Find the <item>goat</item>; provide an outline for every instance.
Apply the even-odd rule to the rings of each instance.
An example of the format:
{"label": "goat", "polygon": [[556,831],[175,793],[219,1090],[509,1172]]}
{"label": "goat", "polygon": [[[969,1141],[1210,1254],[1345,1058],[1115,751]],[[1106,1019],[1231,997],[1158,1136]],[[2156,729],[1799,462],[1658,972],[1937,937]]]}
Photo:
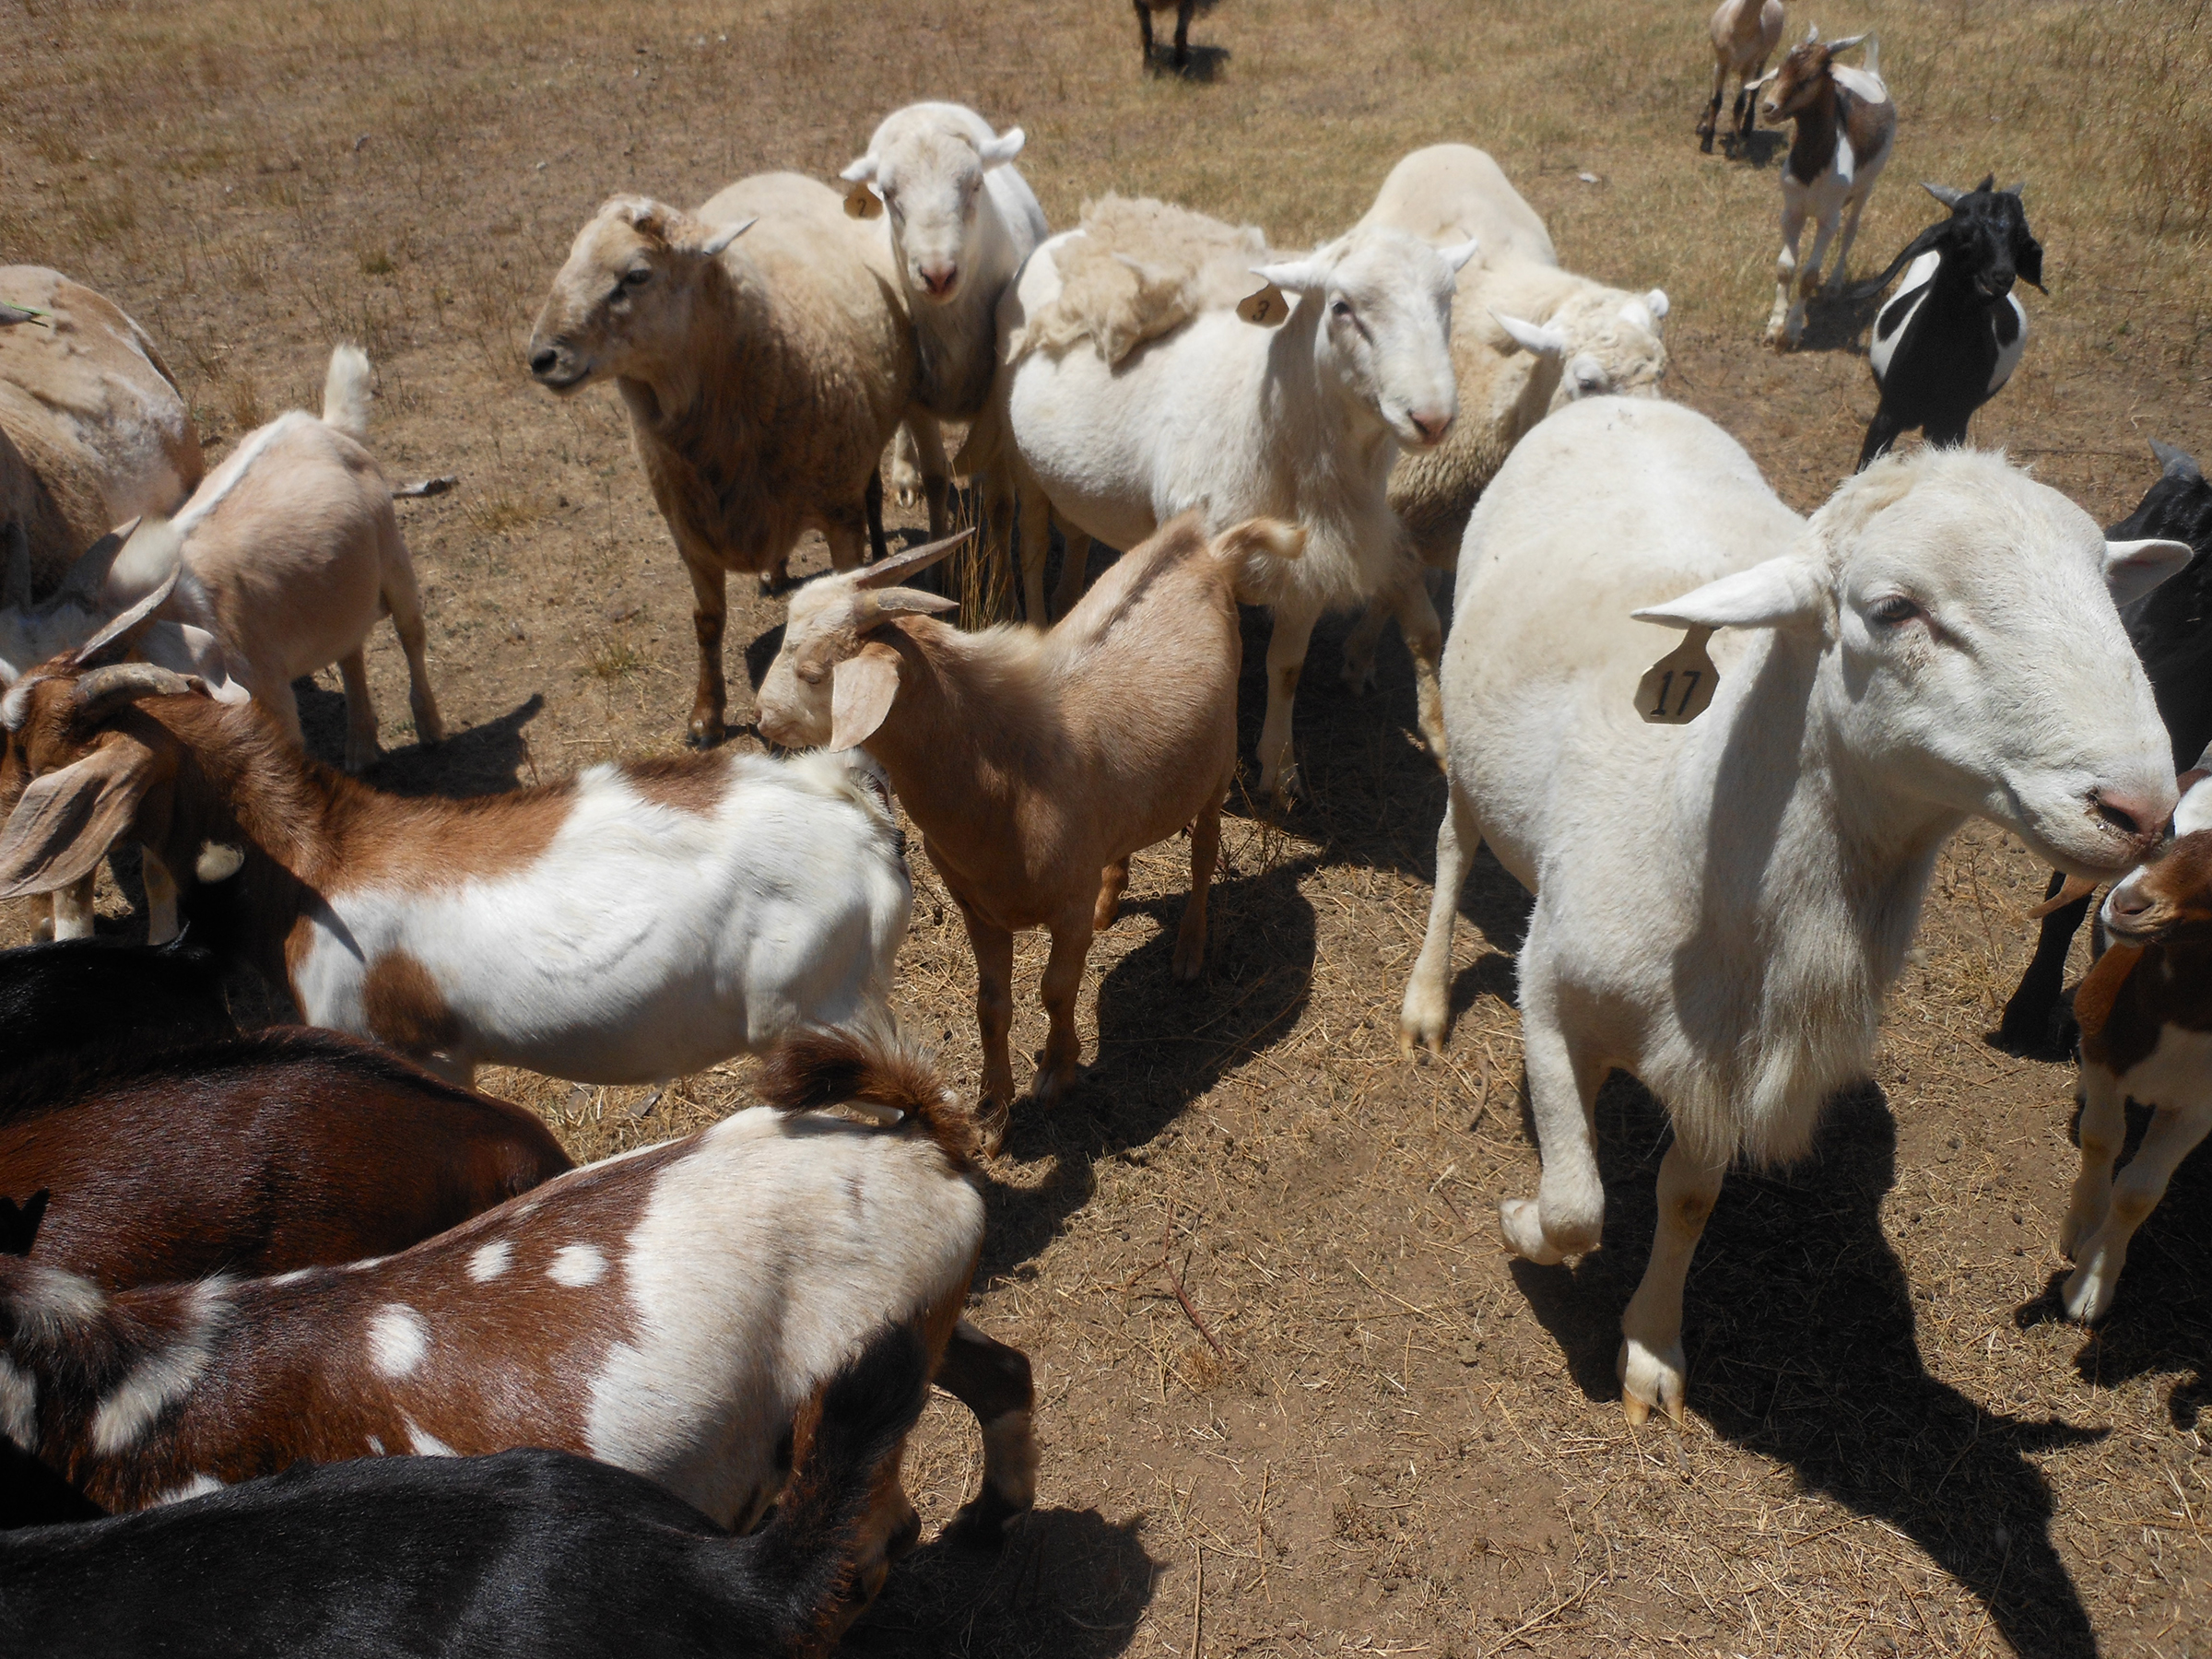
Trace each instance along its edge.
{"label": "goat", "polygon": [[1715,62],[1710,102],[1697,127],[1701,153],[1711,154],[1726,80],[1732,74],[1739,84],[1730,124],[1734,138],[1747,141],[1754,127],[1754,89],[1763,76],[1766,65],[1782,39],[1785,20],[1783,0],[1721,0],[1709,23],[1709,32]]}
{"label": "goat", "polygon": [[666,1659],[799,1659],[822,1654],[881,1579],[880,1562],[863,1567],[863,1524],[881,1488],[897,1481],[896,1457],[925,1399],[926,1351],[910,1330],[894,1326],[876,1337],[830,1380],[800,1421],[792,1477],[771,1521],[754,1535],[733,1538],[696,1508],[638,1475],[556,1451],[519,1450],[482,1458],[389,1457],[305,1466],[149,1512],[0,1538],[0,1627],[17,1651],[52,1655],[380,1653],[529,1653],[547,1659],[605,1659],[629,1653]]}
{"label": "goat", "polygon": [[879,462],[888,441],[916,403],[917,347],[885,227],[849,216],[839,194],[799,174],[770,173],[738,181],[691,214],[643,196],[611,197],[580,230],[534,326],[527,359],[537,382],[565,397],[595,380],[613,380],[625,406],[646,478],[693,585],[699,677],[687,733],[694,747],[724,740],[727,695],[722,660],[728,571],[758,571],[770,589],[787,583],[789,553],[807,527],[822,532],[837,570],[857,568],[865,543],[884,557]]}
{"label": "goat", "polygon": [[1899,292],[1877,313],[1868,359],[1880,400],[1866,432],[1857,465],[1863,469],[1907,429],[1921,428],[1928,443],[1964,444],[1971,415],[2006,384],[2024,352],[2028,320],[2014,288],[2016,277],[2042,289],[2041,247],[2030,230],[2018,186],[1997,193],[1991,175],[1971,193],[1929,183],[1923,187],[1952,211],[1949,218],[1926,228],[1900,253],[1880,276],[1858,287],[1857,297],[1877,294],[1900,270],[1910,266]]}
{"label": "goat", "polygon": [[[2112,942],[2077,989],[2074,1006],[2081,1034],[2078,1085],[2080,1166],[2058,1242],[2077,1265],[2061,1291],[2067,1314],[2088,1324],[2102,1318],[2111,1305],[2134,1233],[2159,1202],[2178,1164],[2212,1132],[2212,786],[2195,772],[2173,817],[2174,841],[2167,851],[2113,885],[2100,917]],[[2114,1163],[2126,1137],[2125,1103],[2131,1098],[2152,1109],[2152,1120],[2136,1154],[2115,1181]]]}
{"label": "goat", "polygon": [[171,1043],[231,1036],[236,1033],[214,953],[176,941],[153,948],[104,938],[56,941],[0,952],[0,1081],[43,1058],[123,1041],[141,1052]]}
{"label": "goat", "polygon": [[[1802,340],[1807,300],[1819,284],[1823,260],[1841,221],[1841,236],[1827,293],[1839,294],[1865,204],[1892,153],[1898,112],[1878,71],[1878,41],[1865,34],[1823,44],[1816,25],[1778,67],[1762,78],[1761,117],[1771,126],[1794,121],[1795,133],[1782,171],[1782,248],[1775,265],[1777,291],[1766,331],[1767,344],[1794,349]],[[1801,274],[1796,251],[1808,209],[1817,218],[1813,248]],[[1864,41],[1867,44],[1866,66],[1862,70],[1833,64],[1834,55]]]}
{"label": "goat", "polygon": [[[777,1497],[793,1416],[855,1346],[887,1324],[919,1324],[932,1370],[983,1422],[984,1488],[959,1523],[989,1537],[1030,1503],[1035,1466],[1029,1362],[959,1320],[984,1232],[972,1118],[954,1105],[926,1057],[886,1025],[857,1034],[802,1033],[782,1047],[762,1074],[763,1106],[740,1112],[693,1135],[570,1172],[399,1254],[263,1278],[218,1278],[105,1293],[90,1279],[19,1256],[0,1255],[0,1431],[113,1512],[146,1507],[312,1461],[397,1453],[479,1454],[527,1444],[581,1453],[654,1478],[721,1525],[749,1528]],[[879,1563],[917,1528],[895,1478],[878,1491],[866,1525],[865,1559]],[[822,1114],[841,1106],[863,1122]]]}
{"label": "goat", "polygon": [[1177,13],[1172,54],[1172,65],[1179,72],[1189,67],[1188,29],[1195,7],[1195,0],[1133,0],[1140,29],[1141,63],[1148,70],[1154,66],[1156,52],[1152,18],[1152,12],[1172,9]]}
{"label": "goat", "polygon": [[[1450,787],[1427,934],[1404,996],[1403,1041],[1441,1046],[1448,1014],[1452,933],[1467,865],[1483,841],[1536,899],[1518,967],[1527,1084],[1543,1160],[1538,1195],[1501,1204],[1502,1236],[1513,1255],[1547,1265],[1599,1246],[1605,1201],[1594,1137],[1596,1090],[1615,1066],[1631,1072],[1666,1105],[1675,1133],[1659,1171],[1657,1232],[1644,1279],[1625,1311],[1619,1364],[1628,1418],[1683,1411],[1682,1291],[1689,1259],[1734,1158],[1768,1165],[1804,1156],[1827,1099],[1867,1072],[1884,994],[1900,971],[1937,852],[1969,815],[1995,822],[2076,874],[2116,874],[2154,844],[2175,797],[2166,736],[2115,610],[2179,569],[2189,549],[2168,540],[2110,543],[2081,510],[1993,455],[1932,448],[1888,459],[1847,481],[1808,524],[1782,504],[1739,445],[1702,415],[1656,400],[1588,399],[1546,419],[1510,456],[1470,518],[1445,668]],[[1644,622],[1693,630],[1662,664],[1696,653],[1697,674],[1636,676],[1654,654]]]}
{"label": "goat", "polygon": [[597,766],[562,782],[465,802],[385,794],[296,753],[258,704],[224,705],[169,669],[104,660],[128,641],[127,631],[27,676],[0,700],[0,724],[12,738],[0,767],[0,798],[22,796],[0,837],[0,897],[51,890],[76,879],[128,834],[174,873],[199,940],[288,987],[307,1022],[374,1037],[461,1083],[482,1063],[511,1064],[589,1082],[657,1081],[761,1048],[797,1024],[839,1024],[883,1005],[912,902],[900,830],[878,792],[840,761],[716,754]]}
{"label": "goat", "polygon": [[1185,513],[1130,551],[1048,633],[1014,626],[965,634],[927,617],[954,602],[890,584],[947,555],[956,542],[916,550],[864,572],[815,582],[794,595],[783,644],[759,692],[763,732],[777,743],[863,748],[883,765],[965,922],[978,969],[977,1009],[983,1053],[982,1111],[994,1137],[1014,1098],[1008,1047],[1014,932],[1042,924],[1053,938],[1041,994],[1052,1026],[1034,1089],[1042,1104],[1072,1086],[1081,1048],[1074,1007],[1092,935],[1114,922],[1133,853],[1190,827],[1193,889],[1177,935],[1172,972],[1186,982],[1204,972],[1207,890],[1218,846],[1220,811],[1235,771],[1240,597],[1262,600],[1287,580],[1279,561],[1298,557],[1303,532],[1259,520],[1208,540],[1195,513]]}
{"label": "goat", "polygon": [[265,1276],[402,1251],[570,1170],[571,1163],[535,1113],[509,1102],[459,1089],[375,1047],[329,1031],[277,1028],[220,1041],[147,1053],[133,1041],[11,1070],[0,1081],[0,1194],[50,1194],[31,1255],[112,1290],[228,1273]]}
{"label": "goat", "polygon": [[[2161,471],[2132,514],[2106,530],[2112,540],[2163,536],[2187,543],[2194,556],[2183,572],[2124,609],[2122,619],[2145,668],[2171,744],[2174,769],[2199,766],[2212,740],[2212,488],[2191,456],[2154,439],[2150,447]],[[2086,915],[2093,888],[2054,871],[2046,891],[2036,950],[2002,1014],[1998,1039],[2016,1051],[2065,1052],[2072,1041],[2056,1025],[2066,959],[2076,933]]]}

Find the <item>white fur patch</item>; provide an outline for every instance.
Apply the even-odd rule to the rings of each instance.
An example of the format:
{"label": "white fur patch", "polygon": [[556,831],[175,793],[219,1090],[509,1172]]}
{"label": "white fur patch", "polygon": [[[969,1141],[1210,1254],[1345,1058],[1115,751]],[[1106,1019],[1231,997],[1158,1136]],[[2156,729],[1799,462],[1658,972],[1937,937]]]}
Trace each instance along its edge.
{"label": "white fur patch", "polygon": [[312,1267],[302,1267],[276,1276],[267,1282],[273,1286],[287,1286],[297,1283],[310,1277],[316,1269]]}
{"label": "white fur patch", "polygon": [[2173,814],[2173,833],[2176,838],[2212,827],[2212,778],[2198,781],[2183,797]]}
{"label": "white fur patch", "polygon": [[509,1267],[512,1255],[512,1244],[504,1239],[489,1241],[477,1248],[470,1256],[467,1270],[469,1277],[476,1282],[484,1283],[500,1277]]}
{"label": "white fur patch", "polygon": [[5,1354],[0,1354],[0,1434],[27,1451],[34,1449],[36,1434],[36,1380],[18,1368]]}
{"label": "white fur patch", "polygon": [[409,1418],[403,1414],[401,1420],[408,1434],[413,1454],[423,1456],[457,1456],[453,1448],[421,1429]]}
{"label": "white fur patch", "polygon": [[572,1244],[562,1247],[555,1255],[547,1273],[557,1284],[578,1288],[597,1282],[606,1273],[606,1262],[603,1253],[593,1245]]}
{"label": "white fur patch", "polygon": [[373,1455],[382,1456],[385,1454],[385,1449],[380,1436],[371,1435],[366,1438],[366,1443],[370,1453]]}
{"label": "white fur patch", "polygon": [[378,1266],[387,1258],[382,1256],[363,1259],[345,1265],[345,1270],[357,1272],[369,1270]]}
{"label": "white fur patch", "polygon": [[224,1489],[226,1483],[206,1473],[194,1475],[189,1480],[157,1496],[152,1502],[157,1506],[186,1500]]}
{"label": "white fur patch", "polygon": [[163,1412],[190,1390],[208,1363],[207,1323],[204,1318],[192,1335],[140,1362],[99,1406],[92,1425],[92,1445],[97,1455],[112,1456],[129,1450],[155,1427]]}
{"label": "white fur patch", "polygon": [[414,1309],[402,1302],[386,1303],[371,1318],[367,1330],[371,1363],[381,1375],[398,1380],[412,1375],[419,1367],[428,1351],[430,1333],[427,1321]]}

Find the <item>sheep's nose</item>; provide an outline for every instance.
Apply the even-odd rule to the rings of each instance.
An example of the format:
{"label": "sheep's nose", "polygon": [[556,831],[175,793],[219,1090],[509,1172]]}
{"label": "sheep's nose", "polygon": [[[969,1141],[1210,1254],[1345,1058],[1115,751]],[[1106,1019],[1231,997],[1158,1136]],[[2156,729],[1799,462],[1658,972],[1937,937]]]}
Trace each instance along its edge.
{"label": "sheep's nose", "polygon": [[547,347],[537,350],[531,355],[529,361],[531,370],[534,374],[541,377],[553,371],[559,362],[559,354],[555,348]]}
{"label": "sheep's nose", "polygon": [[934,297],[942,298],[949,296],[958,279],[959,272],[956,265],[922,267],[919,274],[927,292]]}
{"label": "sheep's nose", "polygon": [[1413,410],[1408,412],[1408,419],[1421,435],[1424,443],[1432,444],[1441,441],[1453,422],[1453,416],[1451,412],[1431,410]]}
{"label": "sheep's nose", "polygon": [[2090,803],[2094,814],[2107,824],[2146,847],[2153,841],[2166,815],[2159,804],[2149,799],[2110,790],[2098,790],[2091,794]]}

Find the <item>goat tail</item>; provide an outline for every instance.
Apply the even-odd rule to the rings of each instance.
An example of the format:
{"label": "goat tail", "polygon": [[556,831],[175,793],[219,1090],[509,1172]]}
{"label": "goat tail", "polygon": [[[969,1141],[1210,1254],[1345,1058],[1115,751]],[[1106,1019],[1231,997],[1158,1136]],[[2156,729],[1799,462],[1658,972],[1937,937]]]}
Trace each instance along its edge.
{"label": "goat tail", "polygon": [[326,374],[322,418],[324,423],[359,442],[366,442],[371,391],[371,366],[367,354],[359,347],[343,343],[334,349]]}
{"label": "goat tail", "polygon": [[1257,517],[1237,524],[1216,537],[1211,546],[1213,557],[1231,566],[1236,597],[1244,604],[1271,605],[1279,598],[1290,576],[1287,565],[1301,558],[1309,536],[1305,527],[1275,519]]}
{"label": "goat tail", "polygon": [[912,1324],[900,1324],[882,1330],[802,1408],[794,1430],[794,1470],[768,1525],[738,1547],[747,1552],[750,1584],[779,1600],[790,1627],[791,1653],[825,1649],[857,1607],[858,1553],[865,1524],[880,1499],[898,1483],[899,1453],[926,1401],[930,1372],[928,1349]]}
{"label": "goat tail", "polygon": [[888,1013],[865,1015],[844,1029],[808,1028],[793,1032],[769,1055],[756,1088],[761,1100],[773,1107],[794,1112],[840,1105],[882,1124],[920,1132],[933,1141],[962,1169],[979,1157],[982,1139],[973,1113],[944,1082],[928,1047],[903,1031]]}

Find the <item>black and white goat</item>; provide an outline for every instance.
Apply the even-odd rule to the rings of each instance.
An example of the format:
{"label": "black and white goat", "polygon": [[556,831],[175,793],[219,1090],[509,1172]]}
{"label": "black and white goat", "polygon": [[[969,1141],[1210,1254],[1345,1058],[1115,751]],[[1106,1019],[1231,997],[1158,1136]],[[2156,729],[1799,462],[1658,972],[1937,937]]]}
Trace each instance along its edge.
{"label": "black and white goat", "polygon": [[[2212,741],[2212,488],[2194,459],[2177,448],[2153,440],[2151,447],[2162,471],[2131,515],[2107,530],[2112,539],[2156,537],[2185,541],[2196,554],[2180,573],[2122,611],[2124,624],[2143,664],[2172,744],[2176,771],[2197,764]],[[2052,1030],[2071,943],[2088,909],[2091,895],[2084,888],[2066,896],[2064,877],[2055,872],[2050,880],[2036,952],[2001,1017],[2000,1040],[2012,1048],[2041,1051],[2066,1046]]]}
{"label": "black and white goat", "polygon": [[1888,450],[1903,431],[1919,427],[1930,443],[1955,446],[1965,442],[1970,416],[2006,384],[2024,352],[2028,319],[2014,288],[2017,278],[2041,289],[2041,249],[2030,230],[2018,186],[1996,192],[1992,175],[1971,193],[1931,183],[1923,187],[1951,209],[1951,217],[1926,228],[1899,253],[1880,276],[1856,289],[1857,297],[1872,296],[1908,265],[1900,291],[1877,312],[1868,359],[1881,397],[1858,458],[1861,470]]}

